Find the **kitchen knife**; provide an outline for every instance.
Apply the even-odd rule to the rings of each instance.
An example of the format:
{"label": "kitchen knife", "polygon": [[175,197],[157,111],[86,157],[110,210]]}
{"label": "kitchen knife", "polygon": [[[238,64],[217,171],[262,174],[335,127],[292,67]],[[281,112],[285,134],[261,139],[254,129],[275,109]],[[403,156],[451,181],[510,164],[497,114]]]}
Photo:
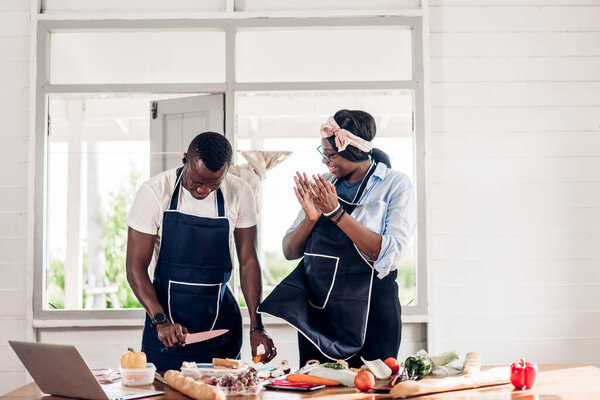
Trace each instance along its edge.
{"label": "kitchen knife", "polygon": [[219,330],[214,330],[189,334],[184,335],[186,345],[204,341],[220,336],[228,332],[228,329],[217,329]]}

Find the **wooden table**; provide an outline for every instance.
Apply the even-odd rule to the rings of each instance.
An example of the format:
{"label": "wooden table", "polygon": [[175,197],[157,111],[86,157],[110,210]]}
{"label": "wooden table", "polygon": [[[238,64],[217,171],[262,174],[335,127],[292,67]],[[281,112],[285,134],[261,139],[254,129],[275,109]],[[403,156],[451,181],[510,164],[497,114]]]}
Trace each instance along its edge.
{"label": "wooden table", "polygon": [[[516,391],[510,384],[490,387],[414,397],[414,399],[432,399],[439,400],[448,399],[471,400],[572,400],[600,399],[600,369],[589,365],[578,364],[539,365],[540,372],[538,381],[532,390]],[[252,397],[228,397],[228,400],[292,400],[309,398],[313,400],[321,399],[334,400],[379,400],[390,399],[389,394],[363,394],[352,388],[329,388],[309,393],[303,393],[284,391],[263,391],[260,395]],[[40,391],[35,383],[30,383],[4,395],[0,399],[45,400],[58,399],[62,397],[46,396]],[[177,400],[190,398],[157,381],[153,382],[154,389],[166,392],[161,396],[148,397],[157,400],[164,399]]]}

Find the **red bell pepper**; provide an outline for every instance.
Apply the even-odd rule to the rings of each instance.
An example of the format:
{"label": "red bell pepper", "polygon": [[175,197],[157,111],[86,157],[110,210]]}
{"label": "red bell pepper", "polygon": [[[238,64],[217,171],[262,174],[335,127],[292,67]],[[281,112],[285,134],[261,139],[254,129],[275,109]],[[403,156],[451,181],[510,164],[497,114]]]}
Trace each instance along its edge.
{"label": "red bell pepper", "polygon": [[524,388],[528,389],[532,388],[536,381],[538,369],[536,364],[530,362],[526,362],[523,358],[517,363],[513,363],[510,367],[510,378],[511,382],[515,388],[519,390]]}

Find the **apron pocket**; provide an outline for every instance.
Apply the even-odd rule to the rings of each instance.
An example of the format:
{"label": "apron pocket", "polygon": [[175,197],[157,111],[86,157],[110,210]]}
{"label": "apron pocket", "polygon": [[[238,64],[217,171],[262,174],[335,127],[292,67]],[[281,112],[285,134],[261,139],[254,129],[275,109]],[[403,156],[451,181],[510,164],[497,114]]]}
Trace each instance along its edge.
{"label": "apron pocket", "polygon": [[307,281],[309,290],[308,299],[308,303],[313,307],[320,309],[324,309],[328,302],[335,283],[339,261],[339,257],[312,253],[304,253],[304,258],[305,274]]}
{"label": "apron pocket", "polygon": [[221,289],[222,283],[212,284],[193,283],[169,280],[168,301],[169,314],[173,323],[178,323],[187,328],[189,333],[193,333],[205,331],[213,329],[218,318],[221,299]]}

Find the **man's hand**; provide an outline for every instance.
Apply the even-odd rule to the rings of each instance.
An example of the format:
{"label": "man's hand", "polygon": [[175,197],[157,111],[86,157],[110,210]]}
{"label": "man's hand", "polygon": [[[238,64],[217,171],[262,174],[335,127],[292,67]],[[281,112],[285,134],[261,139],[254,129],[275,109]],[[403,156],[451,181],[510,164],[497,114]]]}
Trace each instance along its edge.
{"label": "man's hand", "polygon": [[252,352],[253,357],[257,355],[257,351],[258,347],[262,344],[265,350],[265,354],[261,361],[266,364],[272,360],[277,354],[277,351],[272,340],[268,335],[264,329],[257,329],[252,331],[250,335],[250,341]]}
{"label": "man's hand", "polygon": [[164,344],[165,348],[170,349],[181,346],[185,346],[185,340],[184,335],[188,333],[187,329],[179,324],[173,324],[168,320],[163,323],[156,326],[158,334],[158,339]]}

